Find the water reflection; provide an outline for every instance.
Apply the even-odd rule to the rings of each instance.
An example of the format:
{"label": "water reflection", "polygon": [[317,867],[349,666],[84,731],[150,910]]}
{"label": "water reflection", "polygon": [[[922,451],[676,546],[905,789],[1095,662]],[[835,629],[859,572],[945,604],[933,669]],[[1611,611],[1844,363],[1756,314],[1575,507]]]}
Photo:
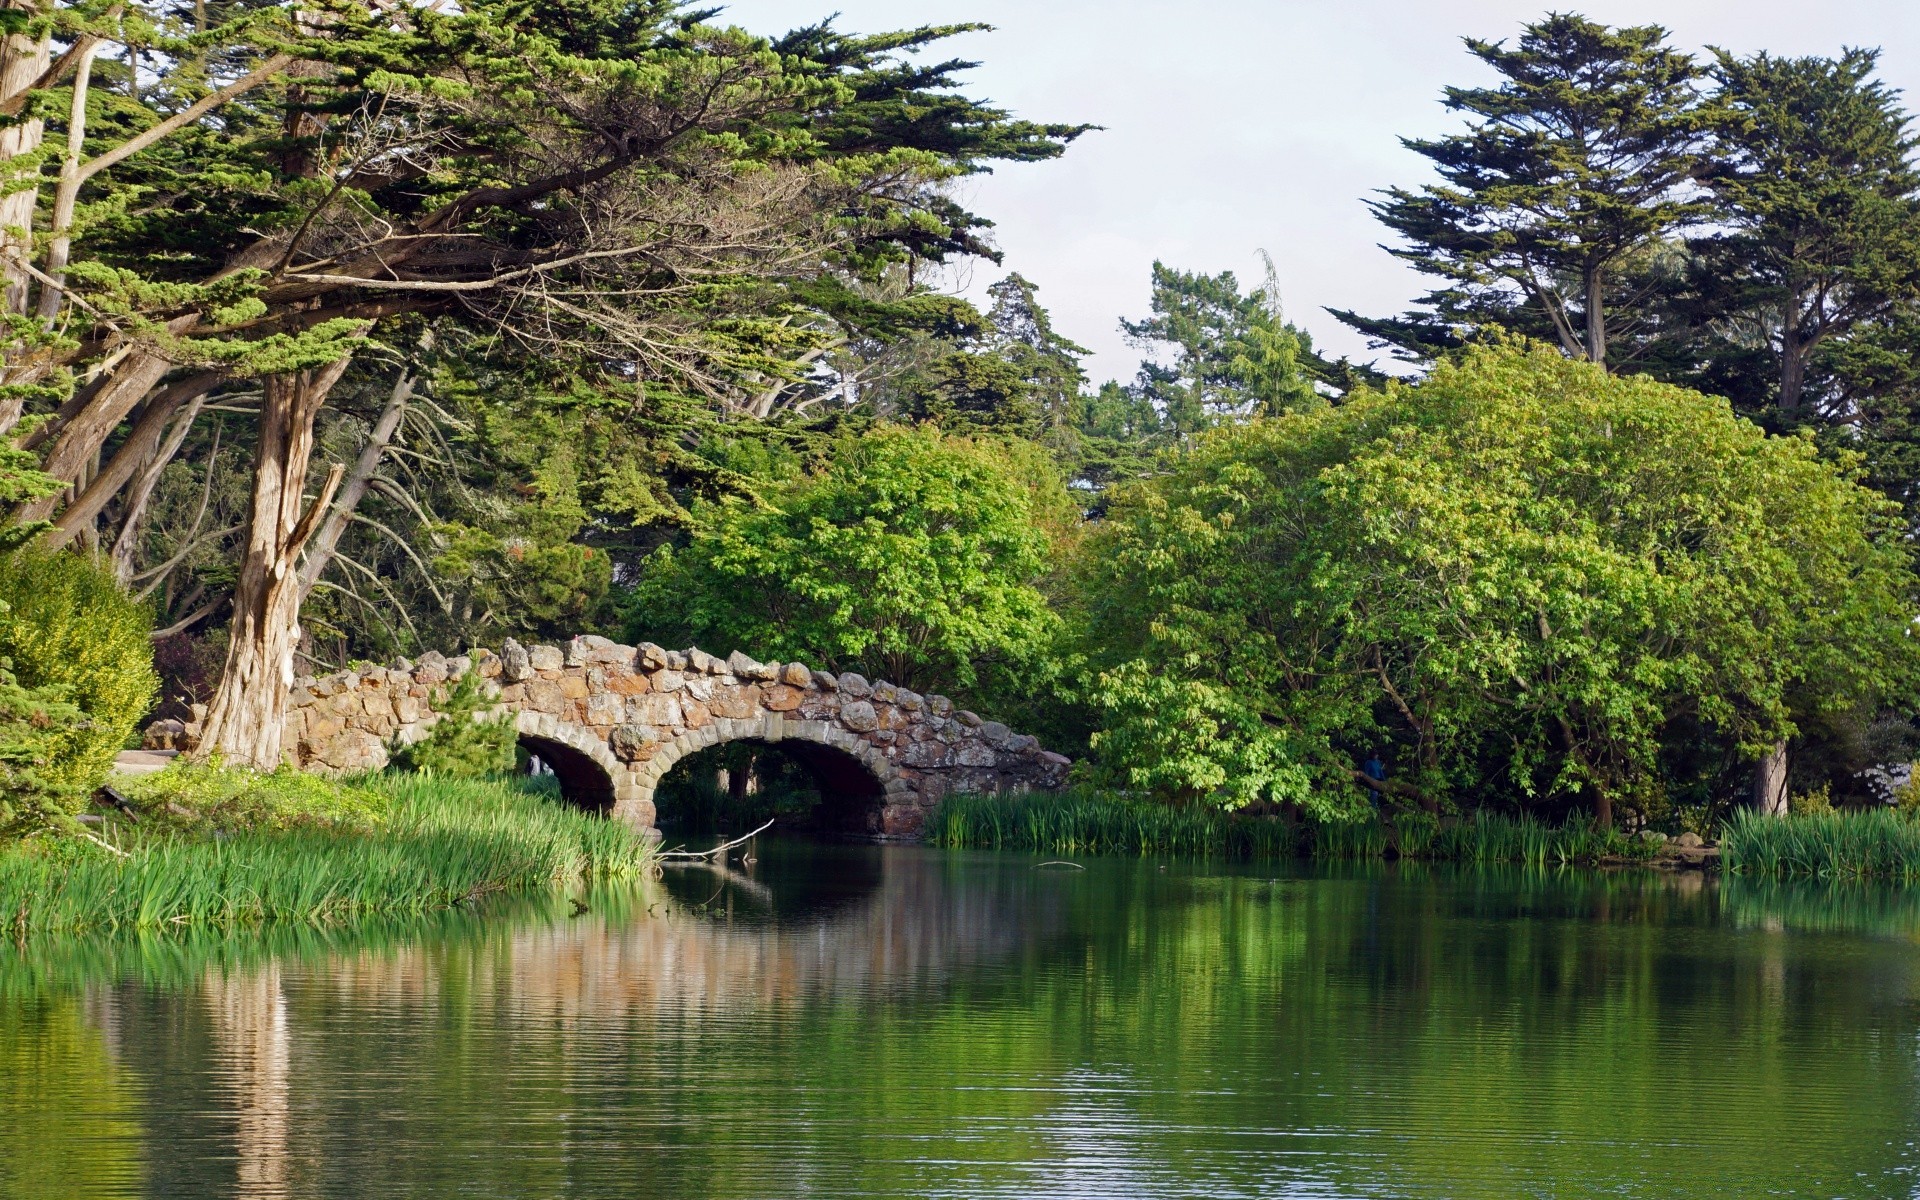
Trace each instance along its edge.
{"label": "water reflection", "polygon": [[1763,887],[1648,874],[1476,874],[1373,868],[1319,873],[1106,860],[1081,873],[1037,869],[1033,859],[845,846],[771,846],[751,871],[676,870],[647,886],[592,894],[578,917],[565,902],[445,922],[425,935],[368,929],[352,937],[282,934],[264,947],[212,942],[28,946],[0,959],[0,1196],[1266,1196],[1911,1195],[1916,1125],[1916,898],[1902,893]]}

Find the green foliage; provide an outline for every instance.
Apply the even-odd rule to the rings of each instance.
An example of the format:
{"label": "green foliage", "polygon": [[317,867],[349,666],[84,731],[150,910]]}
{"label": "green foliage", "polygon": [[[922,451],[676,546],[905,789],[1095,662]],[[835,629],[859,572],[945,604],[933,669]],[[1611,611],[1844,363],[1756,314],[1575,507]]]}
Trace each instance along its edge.
{"label": "green foliage", "polygon": [[1118,786],[1239,803],[1256,798],[1293,801],[1327,817],[1361,807],[1355,765],[1376,750],[1390,763],[1390,788],[1435,805],[1499,793],[1563,805],[1584,796],[1606,821],[1613,799],[1644,807],[1668,788],[1667,738],[1713,743],[1752,760],[1809,714],[1873,705],[1911,679],[1914,580],[1885,502],[1821,460],[1807,440],[1769,438],[1715,400],[1643,379],[1621,379],[1542,349],[1474,350],[1417,385],[1356,392],[1342,405],[1216,430],[1164,478],[1125,491],[1088,545],[1093,666],[1089,695],[1101,714],[1100,764]]}
{"label": "green foliage", "polygon": [[105,775],[152,702],[158,681],[153,671],[146,612],[126,597],[104,570],[82,557],[28,546],[0,557],[0,660],[11,673],[0,686],[0,705],[5,705],[5,751],[9,778],[0,808],[0,829],[17,834],[56,822],[76,811]]}
{"label": "green foliage", "polygon": [[441,715],[421,741],[395,748],[390,761],[398,770],[454,778],[476,778],[511,770],[515,764],[517,733],[510,714],[489,715],[497,702],[486,691],[476,672],[469,672],[451,685],[437,690],[433,707]]}
{"label": "green foliage", "polygon": [[1866,810],[1829,810],[1770,816],[1751,809],[1736,810],[1728,817],[1720,841],[1723,868],[1731,874],[1815,878],[1824,880],[1875,879],[1907,884],[1920,883],[1920,824],[1906,813],[1880,808]]}
{"label": "green foliage", "polygon": [[[380,776],[363,783],[386,807],[387,820],[371,830],[297,822],[287,828],[255,830],[212,839],[171,836],[135,842],[123,858],[78,842],[35,843],[0,851],[0,920],[12,935],[242,927],[277,922],[338,924],[380,916],[420,915],[468,904],[492,892],[548,890],[592,878],[632,877],[653,863],[652,844],[624,824],[601,819],[510,782],[434,779],[422,776]],[[120,825],[107,834],[118,841],[138,833]]]}
{"label": "green foliage", "polygon": [[1446,284],[1423,299],[1426,311],[1387,321],[1335,314],[1414,358],[1430,358],[1490,323],[1559,344],[1565,352],[1603,363],[1621,359],[1620,347],[1610,345],[1609,322],[1636,287],[1628,260],[1661,236],[1703,216],[1703,201],[1687,188],[1697,171],[1708,118],[1698,100],[1699,65],[1666,44],[1666,30],[1656,25],[1612,29],[1574,14],[1552,14],[1525,27],[1516,45],[1468,38],[1469,51],[1502,77],[1497,87],[1447,87],[1445,105],[1474,122],[1466,133],[1435,139],[1405,139],[1406,146],[1433,162],[1444,182],[1419,189],[1391,188],[1372,206],[1380,220],[1405,240],[1395,255]]}
{"label": "green foliage", "polygon": [[678,644],[684,638],[723,654],[735,648],[780,661],[803,661],[835,670],[859,670],[910,688],[964,690],[1044,676],[1059,623],[1038,586],[1049,565],[1049,537],[1042,523],[1066,505],[1062,486],[1037,447],[944,435],[932,428],[881,427],[837,442],[823,469],[767,490],[764,505],[735,498],[695,506],[690,542],[681,550],[664,547],[651,559],[629,602],[628,637]]}
{"label": "green foliage", "polygon": [[349,832],[370,832],[384,822],[388,803],[380,794],[284,766],[269,774],[196,762],[182,758],[158,772],[117,780],[114,788],[137,810],[140,838],[149,839],[168,833],[207,835],[313,828]]}

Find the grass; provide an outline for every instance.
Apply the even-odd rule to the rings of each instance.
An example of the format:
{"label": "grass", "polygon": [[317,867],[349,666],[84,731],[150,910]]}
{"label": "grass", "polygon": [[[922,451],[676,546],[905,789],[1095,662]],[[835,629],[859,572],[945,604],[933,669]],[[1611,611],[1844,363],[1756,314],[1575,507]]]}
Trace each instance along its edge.
{"label": "grass", "polygon": [[284,922],[331,925],[377,917],[412,917],[454,908],[491,894],[549,889],[586,879],[636,875],[652,866],[651,844],[622,824],[567,807],[538,792],[505,780],[458,780],[415,775],[382,775],[362,780],[352,809],[372,809],[365,820],[280,824],[208,835],[166,830],[127,842],[124,858],[80,843],[31,844],[0,851],[0,928],[12,935],[230,928]]}
{"label": "grass", "polygon": [[1903,883],[1920,883],[1920,820],[1890,809],[1815,812],[1781,817],[1764,816],[1753,810],[1736,810],[1724,825],[1720,842],[1723,868],[1730,874],[1826,880],[1882,880]]}
{"label": "grass", "polygon": [[1420,814],[1405,814],[1392,826],[1379,819],[1344,824],[1307,822],[1294,825],[1275,818],[1234,816],[1216,810],[1138,803],[1082,788],[1059,792],[1000,795],[960,794],[947,797],[929,819],[929,840],[944,846],[1027,850],[1055,854],[1162,854],[1197,857],[1250,858],[1310,857],[1327,860],[1364,860],[1397,857],[1488,864],[1505,863],[1546,866],[1646,855],[1651,848],[1617,832],[1599,830],[1578,817],[1555,827],[1529,817],[1512,818],[1484,812],[1447,825]]}

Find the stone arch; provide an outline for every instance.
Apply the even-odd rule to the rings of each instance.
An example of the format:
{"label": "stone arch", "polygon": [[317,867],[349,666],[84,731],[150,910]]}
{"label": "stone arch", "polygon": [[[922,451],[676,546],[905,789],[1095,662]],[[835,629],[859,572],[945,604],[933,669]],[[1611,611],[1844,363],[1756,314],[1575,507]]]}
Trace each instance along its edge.
{"label": "stone arch", "polygon": [[913,788],[900,776],[884,752],[834,722],[818,720],[791,721],[776,712],[743,719],[720,719],[674,738],[635,771],[635,792],[652,808],[658,785],[683,758],[706,749],[738,741],[748,741],[777,747],[805,764],[822,784],[853,795],[857,811],[837,815],[859,818],[859,829],[851,820],[841,821],[847,832],[883,833],[883,814],[887,806],[914,798]]}
{"label": "stone arch", "polygon": [[629,771],[608,750],[606,744],[584,729],[546,714],[521,710],[515,714],[514,723],[519,743],[552,768],[568,801],[601,814],[613,814]]}

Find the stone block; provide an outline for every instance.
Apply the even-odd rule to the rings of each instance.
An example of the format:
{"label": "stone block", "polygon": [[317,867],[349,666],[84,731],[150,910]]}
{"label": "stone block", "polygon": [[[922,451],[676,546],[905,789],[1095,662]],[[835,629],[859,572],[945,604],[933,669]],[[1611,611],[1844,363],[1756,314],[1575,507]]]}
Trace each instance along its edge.
{"label": "stone block", "polygon": [[665,666],[669,669],[682,671],[687,668],[687,661],[686,654],[681,651],[667,651]]}
{"label": "stone block", "polygon": [[670,693],[680,690],[686,684],[686,677],[680,669],[666,669],[653,675],[651,681],[653,690],[662,693]]}
{"label": "stone block", "polygon": [[727,664],[730,673],[744,680],[765,681],[775,679],[777,672],[774,666],[753,660],[740,651],[735,649],[728,657]]}
{"label": "stone block", "polygon": [[964,726],[970,729],[977,728],[981,725],[981,718],[969,710],[958,710],[954,715],[954,719]]}
{"label": "stone block", "polygon": [[525,683],[525,706],[542,712],[557,713],[563,711],[567,706],[567,699],[559,683],[549,679],[535,678]]}
{"label": "stone block", "polygon": [[946,717],[952,714],[954,707],[951,700],[944,696],[935,694],[925,697],[928,711],[932,714],[941,717]]}
{"label": "stone block", "polygon": [[448,678],[456,681],[464,677],[472,668],[472,660],[464,655],[449,658],[447,667]]}
{"label": "stone block", "polygon": [[911,723],[909,715],[895,704],[877,704],[875,707],[881,728],[893,731],[905,730]]}
{"label": "stone block", "polygon": [[763,707],[770,711],[781,712],[792,711],[800,706],[804,693],[795,687],[784,684],[773,684],[764,689],[760,701]]}
{"label": "stone block", "polygon": [[1004,746],[1012,736],[1008,727],[998,721],[985,721],[979,727],[979,736],[989,744],[997,747]]}
{"label": "stone block", "polygon": [[587,724],[609,726],[618,724],[622,721],[625,710],[624,698],[610,691],[588,696],[586,707]]}
{"label": "stone block", "polygon": [[791,687],[804,689],[812,682],[813,672],[802,664],[796,663],[788,663],[782,667],[779,678],[781,682]]}
{"label": "stone block", "polygon": [[921,695],[906,689],[898,689],[895,701],[900,707],[911,713],[920,713],[924,707],[924,701]]}
{"label": "stone block", "polygon": [[637,674],[616,673],[610,675],[607,681],[607,691],[622,696],[644,695],[653,689],[648,676]]}
{"label": "stone block", "polygon": [[568,671],[559,678],[558,683],[562,694],[569,699],[584,699],[589,695],[591,690],[584,674],[576,671]]}
{"label": "stone block", "polygon": [[628,697],[626,702],[626,718],[628,722],[664,728],[677,725],[682,721],[677,697],[657,694]]}
{"label": "stone block", "polygon": [[523,682],[533,676],[530,655],[526,649],[513,639],[509,638],[504,642],[502,658],[503,663],[502,678],[511,683]]}
{"label": "stone block", "polygon": [[856,673],[849,672],[840,674],[837,679],[839,691],[857,699],[863,699],[871,695],[872,687],[864,677]]}
{"label": "stone block", "polygon": [[894,703],[897,696],[897,689],[891,684],[884,681],[879,681],[871,684],[871,697],[877,703]]}
{"label": "stone block", "polygon": [[316,699],[313,692],[307,687],[296,686],[288,693],[288,705],[293,708],[305,707],[313,704]]}
{"label": "stone block", "polygon": [[684,687],[686,694],[697,700],[704,701],[710,700],[714,691],[714,682],[711,677],[687,672],[684,676]]}
{"label": "stone block", "polygon": [[726,673],[725,663],[704,651],[695,648],[687,651],[689,669],[707,675]]}
{"label": "stone block", "polygon": [[378,719],[383,717],[391,719],[394,714],[393,703],[384,689],[363,689],[360,694],[363,711],[368,718]]}
{"label": "stone block", "polygon": [[403,724],[409,724],[419,721],[425,714],[425,709],[421,701],[409,696],[402,696],[394,698],[393,705],[396,718]]}
{"label": "stone block", "polygon": [[527,652],[530,666],[535,672],[560,670],[565,664],[565,656],[559,648],[551,645],[536,645],[528,648]]}
{"label": "stone block", "polygon": [[[867,732],[876,729],[880,723],[873,705],[863,700],[856,700],[842,704],[840,712],[840,721],[846,728],[855,732]],[[842,682],[844,688],[844,676]]]}
{"label": "stone block", "polygon": [[714,715],[725,718],[742,719],[752,716],[757,711],[758,699],[756,691],[741,685],[716,685],[707,703]]}
{"label": "stone block", "polygon": [[614,727],[609,737],[609,747],[616,757],[629,762],[640,761],[643,754],[651,754],[658,739],[655,730],[649,726],[636,724],[622,724]]}
{"label": "stone block", "polygon": [[831,692],[838,690],[838,679],[832,674],[824,671],[816,670],[811,673],[813,684],[822,690]]}
{"label": "stone block", "polygon": [[969,768],[991,768],[996,765],[997,757],[994,751],[988,746],[975,742],[958,747],[951,760],[957,766]]}
{"label": "stone block", "polygon": [[500,698],[502,702],[514,705],[521,705],[526,701],[527,686],[524,682],[508,683],[508,685],[500,689]]}
{"label": "stone block", "polygon": [[667,652],[661,647],[650,642],[643,642],[636,649],[636,662],[641,670],[649,672],[667,668]]}
{"label": "stone block", "polygon": [[712,722],[713,716],[707,705],[689,696],[681,697],[680,704],[683,722],[687,727],[695,729],[703,728]]}

